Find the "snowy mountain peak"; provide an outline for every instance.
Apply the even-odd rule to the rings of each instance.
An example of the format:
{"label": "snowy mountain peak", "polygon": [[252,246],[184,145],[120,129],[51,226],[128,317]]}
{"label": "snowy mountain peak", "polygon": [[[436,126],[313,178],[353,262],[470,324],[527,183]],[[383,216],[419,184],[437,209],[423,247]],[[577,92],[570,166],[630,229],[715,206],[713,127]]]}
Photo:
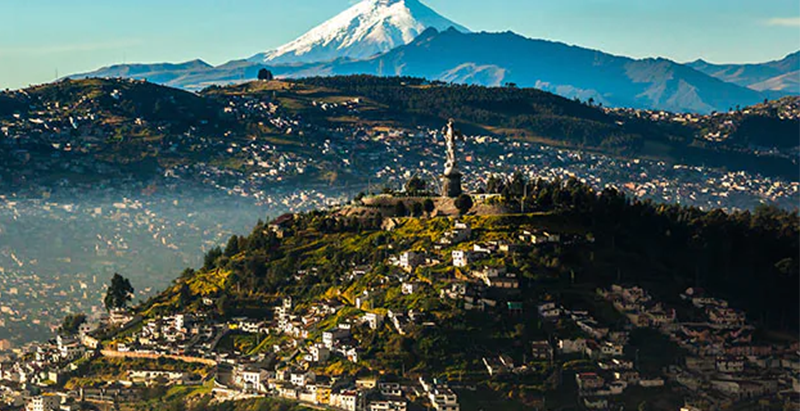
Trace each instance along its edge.
{"label": "snowy mountain peak", "polygon": [[330,20],[318,26],[299,38],[272,51],[254,56],[251,60],[273,65],[330,61],[343,57],[363,59],[409,43],[427,28],[445,30],[451,27],[463,32],[469,32],[466,28],[443,17],[417,0],[365,0],[356,4]]}

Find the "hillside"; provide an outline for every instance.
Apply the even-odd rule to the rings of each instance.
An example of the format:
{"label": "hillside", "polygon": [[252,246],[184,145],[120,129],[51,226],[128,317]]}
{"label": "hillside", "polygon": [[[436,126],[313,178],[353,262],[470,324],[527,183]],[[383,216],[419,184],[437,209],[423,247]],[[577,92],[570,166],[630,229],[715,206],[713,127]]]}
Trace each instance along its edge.
{"label": "hillside", "polygon": [[[0,154],[7,160],[0,169],[0,181],[16,185],[41,184],[46,186],[65,181],[80,184],[100,181],[117,182],[130,178],[145,183],[162,175],[167,169],[173,172],[199,165],[208,165],[224,172],[247,169],[241,148],[254,143],[267,152],[259,154],[262,162],[283,160],[285,164],[297,157],[307,157],[319,136],[312,135],[302,139],[301,143],[286,138],[289,121],[274,125],[269,120],[285,114],[276,107],[271,113],[266,99],[263,105],[245,107],[242,101],[232,102],[226,98],[215,99],[142,81],[128,80],[87,79],[74,81],[70,80],[0,94],[0,122],[3,126],[3,136]],[[304,176],[307,183],[313,184],[317,175],[325,172],[328,162],[320,162]],[[287,169],[282,179],[289,182],[297,173]]]}
{"label": "hillside", "polygon": [[[796,256],[800,227],[797,214],[764,207],[753,213],[704,212],[691,208],[659,205],[629,199],[612,189],[598,193],[574,180],[552,182],[530,181],[516,175],[510,184],[489,187],[509,209],[519,208],[523,191],[529,194],[524,200],[529,214],[467,215],[464,219],[476,234],[475,243],[493,241],[518,243],[517,234],[525,230],[556,232],[575,239],[576,247],[557,247],[504,262],[534,285],[552,275],[554,280],[570,274],[590,284],[601,285],[609,281],[650,282],[664,285],[654,293],[677,293],[693,285],[706,288],[757,315],[751,319],[765,327],[797,327],[797,313],[790,309],[799,298],[793,285],[799,281]],[[344,288],[339,277],[343,268],[368,265],[385,271],[388,257],[404,250],[435,250],[434,244],[449,230],[453,217],[425,218],[396,215],[395,228],[386,230],[386,220],[374,215],[362,218],[338,212],[316,212],[282,217],[281,222],[259,223],[249,236],[237,237],[218,253],[212,250],[206,257],[206,265],[142,308],[152,313],[174,307],[176,293],[184,281],[195,295],[229,296],[231,316],[244,307],[235,301],[291,295],[298,301],[312,301],[323,296],[338,295],[353,302],[373,275]],[[433,269],[428,275],[453,275],[452,271]],[[451,249],[462,249],[454,246],[440,249],[444,255]],[[295,276],[301,270],[314,275]],[[284,237],[275,234],[279,224]],[[768,294],[775,294],[773,298],[761,298]]]}
{"label": "hillside", "polygon": [[[556,362],[529,356],[531,343],[585,335],[567,316],[553,323],[542,318],[536,307],[549,302],[566,308],[618,331],[624,318],[595,291],[616,284],[637,285],[665,307],[675,307],[684,320],[703,317],[702,311],[691,308],[679,295],[692,286],[745,311],[748,322],[759,327],[755,343],[765,343],[765,331],[797,328],[798,276],[796,253],[799,230],[797,215],[765,208],[753,214],[704,213],[691,209],[630,201],[611,189],[598,194],[575,181],[529,183],[517,178],[511,185],[493,188],[503,195],[495,199],[513,207],[524,200],[532,214],[468,215],[460,219],[472,232],[465,239],[444,243],[453,227],[452,219],[397,216],[389,227],[386,220],[345,218],[326,212],[288,215],[267,224],[259,223],[249,236],[233,237],[224,249],[210,250],[201,269],[185,271],[172,288],[137,309],[146,318],[158,318],[184,312],[202,313],[214,321],[231,323],[246,318],[277,325],[280,318],[288,318],[292,326],[275,326],[263,340],[246,331],[232,332],[218,342],[217,350],[241,358],[244,364],[269,352],[278,354],[269,363],[278,369],[306,366],[317,375],[344,381],[378,375],[404,382],[433,377],[461,388],[458,395],[478,402],[462,406],[470,411],[490,404],[503,409],[522,409],[543,403],[574,406],[576,400],[569,381],[574,374],[595,370],[594,361],[560,353]],[[640,329],[632,332],[625,349],[625,358],[634,359],[641,375],[654,378],[664,365],[678,363],[686,354],[670,342]],[[340,326],[349,330],[341,340],[347,355],[332,351],[330,360],[314,361],[304,355],[327,331],[336,333]],[[653,409],[666,409],[685,398],[680,390],[658,389],[660,400],[650,395],[639,397],[634,390],[614,399],[619,404],[635,404],[645,398]],[[490,250],[474,256],[468,265],[454,267],[455,250],[472,250],[476,245]],[[404,271],[401,260],[392,260],[408,250],[425,256]],[[547,244],[526,244],[526,232],[559,236]],[[481,279],[487,267],[501,268],[502,284],[518,284],[512,288],[497,285],[498,279]],[[497,365],[499,376],[485,370],[497,357],[518,365]],[[376,326],[367,326],[369,313],[386,320]],[[126,332],[116,342],[133,341]],[[564,382],[554,376],[563,371]]]}
{"label": "hillside", "polygon": [[[305,78],[298,83],[335,90],[340,93],[362,96],[392,108],[361,113],[361,118],[367,120],[386,119],[405,124],[442,124],[450,117],[465,125],[465,131],[477,134],[493,134],[515,139],[530,140],[552,145],[590,150],[626,157],[652,157],[672,162],[703,163],[711,166],[750,170],[796,178],[797,163],[792,160],[772,158],[746,154],[749,136],[776,147],[799,141],[800,120],[794,118],[784,119],[776,109],[746,108],[734,113],[709,116],[695,116],[693,121],[668,121],[652,120],[648,113],[636,112],[632,115],[566,99],[535,89],[522,89],[514,87],[492,88],[476,86],[452,85],[409,78],[387,78],[364,76]],[[761,125],[753,128],[737,128],[736,138],[724,139],[721,143],[707,144],[704,140],[704,132],[716,129],[717,124],[729,122],[727,128],[744,122]]]}
{"label": "hillside", "polygon": [[[644,137],[634,126],[620,126],[614,123],[614,118],[606,115],[597,108],[534,89],[490,88],[470,86],[450,86],[440,83],[431,83],[417,78],[385,78],[366,76],[311,78],[289,82],[298,86],[291,90],[266,90],[267,94],[275,92],[279,99],[283,97],[292,100],[297,113],[320,125],[332,120],[342,121],[341,117],[325,115],[308,106],[315,100],[332,101],[354,98],[363,98],[367,106],[356,115],[343,120],[357,124],[372,124],[410,128],[420,126],[439,127],[453,116],[467,132],[475,134],[498,134],[510,137],[536,137],[567,145],[599,148],[602,144],[609,149],[632,152],[636,150],[636,141]],[[253,90],[252,85],[219,89],[205,90],[204,95]],[[616,147],[612,136],[620,140]]]}
{"label": "hillside", "polygon": [[[365,137],[397,130],[411,135],[424,128],[435,132],[452,117],[471,135],[496,136],[504,145],[522,141],[590,151],[626,158],[651,158],[796,178],[796,163],[779,153],[796,147],[798,127],[791,99],[713,116],[701,116],[682,122],[651,119],[651,114],[619,112],[561,97],[537,89],[451,85],[412,78],[355,76],[249,83],[240,86],[214,87],[197,94],[138,81],[93,79],[53,83],[21,91],[0,93],[0,119],[5,137],[0,153],[6,160],[0,174],[7,185],[52,184],[65,178],[75,182],[112,181],[134,176],[141,181],[204,164],[214,168],[209,171],[229,180],[277,167],[281,172],[264,175],[270,181],[285,186],[302,177],[306,184],[363,184],[378,160],[393,161],[384,143]],[[778,155],[763,156],[751,147],[779,149]],[[487,158],[495,155],[478,145],[475,154]],[[73,162],[68,177],[63,174],[65,160]],[[712,144],[704,136],[716,133],[718,139]],[[339,144],[339,151],[329,149],[330,143]],[[357,152],[342,151],[355,144]],[[406,143],[390,139],[392,145]],[[56,180],[54,170],[63,173]]]}

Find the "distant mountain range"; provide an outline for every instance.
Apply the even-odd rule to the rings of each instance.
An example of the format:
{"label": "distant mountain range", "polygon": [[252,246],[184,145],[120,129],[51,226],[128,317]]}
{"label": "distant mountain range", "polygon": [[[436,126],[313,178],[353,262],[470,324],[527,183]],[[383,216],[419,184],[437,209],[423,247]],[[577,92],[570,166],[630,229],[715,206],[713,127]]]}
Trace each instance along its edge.
{"label": "distant mountain range", "polygon": [[534,87],[570,98],[591,99],[609,106],[652,108],[679,111],[709,112],[715,110],[725,110],[738,104],[749,105],[762,101],[764,97],[761,93],[716,79],[685,66],[663,59],[634,60],[597,51],[554,42],[528,39],[513,33],[463,33],[453,30],[438,32],[434,29],[429,29],[411,43],[370,59],[356,61],[338,60],[334,62],[293,68],[286,72],[281,68],[275,67],[276,72],[290,76],[369,74],[385,76],[401,75],[436,79],[451,82],[497,86],[510,83],[523,87]]}
{"label": "distant mountain range", "polygon": [[760,64],[712,64],[701,59],[687,64],[689,66],[704,73],[722,80],[759,91],[767,91],[786,92],[800,95],[800,50],[785,57],[784,59]]}
{"label": "distant mountain range", "polygon": [[214,67],[198,60],[180,64],[120,65],[75,75],[70,78],[115,77],[143,79],[160,84],[195,91],[214,85],[236,84],[255,79],[260,68],[268,68],[278,77],[290,78],[358,74],[423,77],[432,80],[491,86],[513,85],[538,88],[570,98],[590,99],[608,106],[698,112],[722,111],[792,94],[800,94],[800,51],[780,61],[746,65],[715,65],[700,60],[684,65],[663,58],[638,60],[556,42],[531,39],[512,33],[474,33],[438,14],[417,0],[365,0],[310,31],[296,40],[274,50]]}

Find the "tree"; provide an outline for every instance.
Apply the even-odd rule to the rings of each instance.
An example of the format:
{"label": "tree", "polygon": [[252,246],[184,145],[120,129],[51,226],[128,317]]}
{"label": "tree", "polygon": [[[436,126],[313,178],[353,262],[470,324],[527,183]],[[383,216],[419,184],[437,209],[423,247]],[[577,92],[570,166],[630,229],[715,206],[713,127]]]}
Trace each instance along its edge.
{"label": "tree", "polygon": [[193,295],[190,288],[186,282],[181,282],[179,290],[179,299],[178,303],[181,309],[186,308],[190,303],[191,305]]}
{"label": "tree", "polygon": [[504,191],[505,185],[504,181],[500,178],[494,175],[493,175],[488,178],[486,189],[487,193],[492,194],[500,194]]}
{"label": "tree", "polygon": [[423,202],[423,208],[426,213],[431,213],[436,210],[434,209],[436,208],[434,203],[432,199],[428,198]]}
{"label": "tree", "polygon": [[422,204],[418,202],[414,202],[412,205],[412,215],[416,217],[418,217],[422,215],[424,211],[423,205]]}
{"label": "tree", "polygon": [[258,80],[265,81],[270,81],[274,79],[273,73],[269,70],[265,68],[263,68],[259,70],[258,75]]}
{"label": "tree", "polygon": [[403,201],[397,201],[395,204],[394,208],[394,212],[395,216],[399,217],[403,217],[407,215],[408,213],[407,209]]}
{"label": "tree", "polygon": [[215,247],[209,250],[204,259],[204,270],[208,271],[216,267],[217,260],[223,256],[223,252],[220,247]]}
{"label": "tree", "polygon": [[422,179],[417,176],[414,176],[407,182],[405,188],[407,193],[411,195],[417,195],[425,192],[427,187],[427,183]]}
{"label": "tree", "polygon": [[111,284],[108,288],[104,301],[105,306],[108,311],[125,308],[132,299],[134,290],[129,280],[123,277],[116,272],[112,278]]}
{"label": "tree", "polygon": [[59,329],[59,333],[67,335],[75,335],[78,333],[80,326],[86,322],[86,316],[82,314],[77,314],[75,315],[67,315],[63,320],[61,325]]}
{"label": "tree", "polygon": [[367,195],[363,192],[359,192],[355,197],[354,199],[354,203],[361,203],[362,201],[366,196]]}
{"label": "tree", "polygon": [[233,235],[229,240],[225,249],[224,255],[230,258],[235,256],[240,253],[239,240],[238,236]]}
{"label": "tree", "polygon": [[472,208],[474,204],[471,196],[465,194],[461,194],[455,201],[455,205],[456,207],[462,215],[467,213]]}

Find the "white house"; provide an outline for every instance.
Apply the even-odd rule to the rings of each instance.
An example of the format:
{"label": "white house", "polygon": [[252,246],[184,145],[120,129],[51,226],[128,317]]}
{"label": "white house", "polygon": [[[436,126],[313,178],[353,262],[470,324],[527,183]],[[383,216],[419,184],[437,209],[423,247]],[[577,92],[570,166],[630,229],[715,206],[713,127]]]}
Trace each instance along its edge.
{"label": "white house", "polygon": [[325,346],[320,344],[316,344],[309,348],[309,353],[311,357],[312,362],[320,363],[321,362],[325,362],[329,359],[330,355],[330,350]]}
{"label": "white house", "polygon": [[396,265],[404,269],[408,270],[412,270],[418,266],[422,265],[425,261],[425,256],[424,254],[412,251],[408,251],[403,253],[402,253],[396,263]]}
{"label": "white house", "polygon": [[407,411],[407,404],[406,400],[402,399],[390,399],[392,400],[387,400],[371,401],[369,407],[369,411]]}
{"label": "white house", "polygon": [[327,348],[331,349],[338,344],[339,340],[346,338],[350,336],[350,330],[346,329],[339,328],[329,331],[323,332],[323,343]]}
{"label": "white house", "polygon": [[443,238],[440,240],[440,244],[447,245],[454,245],[466,241],[471,237],[472,231],[470,226],[466,223],[457,221],[455,224],[454,229],[445,233]]}
{"label": "white house", "polygon": [[543,319],[548,320],[556,320],[561,316],[562,312],[561,308],[556,305],[556,303],[550,302],[540,304],[537,308],[539,314]]}
{"label": "white house", "polygon": [[555,234],[546,232],[532,232],[527,230],[522,232],[519,236],[520,241],[531,243],[537,245],[552,243],[561,243],[561,237],[559,234]]}
{"label": "white house", "polygon": [[409,282],[404,282],[402,285],[402,293],[405,295],[411,295],[415,293],[421,288],[421,284],[419,282],[415,281],[411,281]]}
{"label": "white house", "polygon": [[744,360],[740,359],[731,359],[721,358],[716,360],[716,370],[723,373],[740,373],[744,371],[745,367]]}
{"label": "white house", "polygon": [[608,405],[608,400],[604,398],[600,397],[584,397],[583,400],[584,404],[587,409],[596,409],[600,410],[607,409]]}
{"label": "white house", "polygon": [[429,393],[429,399],[435,410],[440,411],[460,411],[460,407],[457,396],[450,388],[438,386],[437,387],[433,387]]}
{"label": "white house", "polygon": [[290,375],[290,381],[294,386],[304,387],[308,384],[314,383],[316,379],[316,376],[314,372],[309,371],[303,372],[299,371],[297,372],[292,372]]}
{"label": "white house", "polygon": [[36,396],[30,399],[30,400],[26,406],[26,411],[57,411],[60,409],[61,399],[59,396],[50,394],[43,394],[45,395]]}
{"label": "white house", "polygon": [[566,354],[581,353],[585,352],[586,348],[586,340],[581,338],[577,338],[575,339],[559,339],[558,344],[558,348],[559,352]]}
{"label": "white house", "polygon": [[331,393],[330,398],[330,406],[340,409],[344,411],[357,411],[358,407],[358,393],[355,391],[347,391],[339,393]]}
{"label": "white house", "polygon": [[472,252],[463,250],[454,250],[452,252],[453,266],[461,268],[468,267],[472,260]]}
{"label": "white house", "polygon": [[624,352],[624,346],[621,344],[609,342],[604,342],[601,347],[601,355],[609,357],[619,357],[623,356]]}
{"label": "white house", "polygon": [[378,385],[379,390],[383,396],[388,397],[398,397],[402,396],[402,389],[400,383],[390,382],[380,382]]}
{"label": "white house", "polygon": [[384,317],[382,315],[374,313],[368,313],[364,315],[363,320],[368,324],[371,329],[376,330],[383,324]]}

